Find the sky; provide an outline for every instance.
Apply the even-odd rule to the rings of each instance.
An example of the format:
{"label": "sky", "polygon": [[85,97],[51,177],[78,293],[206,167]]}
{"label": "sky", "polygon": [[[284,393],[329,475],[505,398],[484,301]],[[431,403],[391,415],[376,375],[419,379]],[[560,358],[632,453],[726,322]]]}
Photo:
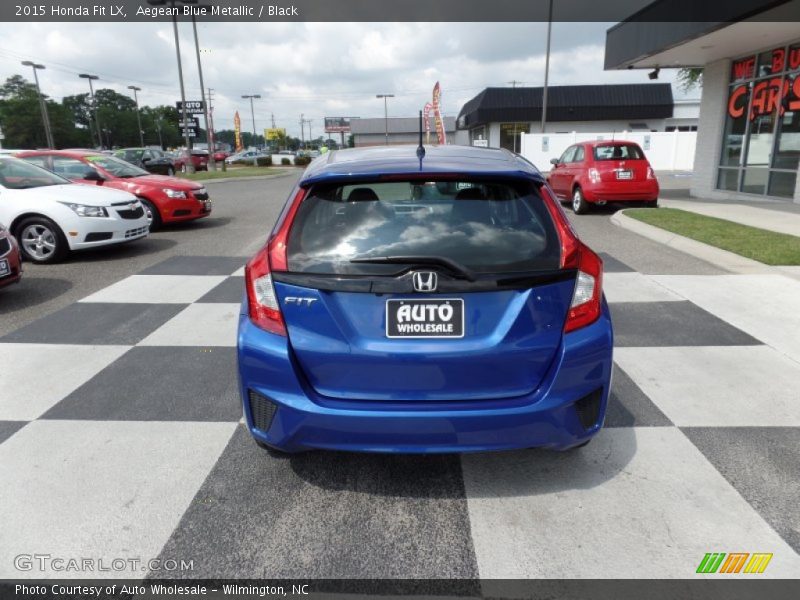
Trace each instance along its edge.
{"label": "sky", "polygon": [[[197,23],[205,85],[214,90],[214,128],[232,129],[234,111],[239,110],[244,130],[252,130],[250,104],[240,96],[259,93],[263,98],[254,102],[256,129],[260,132],[274,121],[291,135],[300,136],[300,118],[310,119],[312,136],[321,135],[324,116],[383,117],[384,105],[375,94],[395,94],[388,102],[389,116],[414,116],[430,98],[436,80],[442,85],[442,114],[456,116],[464,103],[488,86],[542,86],[544,78],[547,23]],[[180,99],[174,37],[171,23],[0,23],[0,79],[19,73],[32,81],[32,70],[19,62],[30,59],[47,66],[39,73],[42,92],[59,101],[63,96],[88,92],[88,84],[78,73],[98,74],[97,87],[108,87],[129,95],[128,85],[140,86],[139,99],[141,104],[171,104]],[[557,23],[553,24],[549,85],[624,83],[648,83],[646,70],[603,71],[605,32],[613,23]],[[199,99],[200,89],[191,23],[180,22],[179,33],[187,101]],[[659,82],[674,82],[676,70],[661,70]],[[675,97],[683,96],[673,83]]]}

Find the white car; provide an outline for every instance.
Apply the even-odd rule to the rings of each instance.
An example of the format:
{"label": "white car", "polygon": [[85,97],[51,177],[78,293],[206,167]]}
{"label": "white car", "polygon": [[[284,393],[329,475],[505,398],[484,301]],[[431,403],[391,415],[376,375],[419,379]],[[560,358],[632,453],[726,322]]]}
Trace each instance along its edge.
{"label": "white car", "polygon": [[140,202],[134,195],[123,191],[77,184],[40,167],[16,158],[0,155],[0,222],[5,223],[18,241],[24,258],[39,263],[55,262],[65,257],[70,251],[126,242],[145,237],[149,234],[148,219]]}

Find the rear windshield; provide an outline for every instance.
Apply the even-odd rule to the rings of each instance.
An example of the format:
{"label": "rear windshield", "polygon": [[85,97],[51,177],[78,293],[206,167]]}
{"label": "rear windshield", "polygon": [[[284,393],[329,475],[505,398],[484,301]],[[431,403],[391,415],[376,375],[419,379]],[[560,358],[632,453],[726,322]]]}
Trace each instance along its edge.
{"label": "rear windshield", "polygon": [[406,256],[443,257],[477,273],[538,271],[558,269],[560,261],[560,245],[550,215],[535,187],[528,182],[432,181],[398,181],[339,186],[315,187],[301,204],[291,229],[287,247],[288,269],[293,272],[351,275],[378,275],[398,273],[408,268],[402,265],[353,263],[353,259]]}
{"label": "rear windshield", "polygon": [[607,145],[597,145],[594,149],[594,158],[596,161],[609,160],[640,160],[645,158],[643,153],[637,144],[609,144]]}

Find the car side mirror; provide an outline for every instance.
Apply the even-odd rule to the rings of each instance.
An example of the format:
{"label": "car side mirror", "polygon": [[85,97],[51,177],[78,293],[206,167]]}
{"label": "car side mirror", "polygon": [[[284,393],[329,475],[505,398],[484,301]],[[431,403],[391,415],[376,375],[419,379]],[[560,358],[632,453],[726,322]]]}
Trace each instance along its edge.
{"label": "car side mirror", "polygon": [[93,169],[86,172],[82,178],[87,181],[93,181],[99,184],[103,183],[105,180],[100,173]]}
{"label": "car side mirror", "polygon": [[550,161],[551,164],[555,166],[557,166],[560,164],[558,158],[551,158]]}
{"label": "car side mirror", "polygon": [[142,157],[141,161],[142,163],[146,163],[151,161],[151,158],[149,157]]}

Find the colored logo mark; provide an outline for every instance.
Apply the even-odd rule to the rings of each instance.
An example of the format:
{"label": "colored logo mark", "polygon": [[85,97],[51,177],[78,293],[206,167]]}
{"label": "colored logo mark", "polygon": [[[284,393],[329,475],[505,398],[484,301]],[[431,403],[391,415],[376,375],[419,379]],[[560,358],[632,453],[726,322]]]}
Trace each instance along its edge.
{"label": "colored logo mark", "polygon": [[759,574],[764,572],[767,566],[773,557],[773,553],[706,553],[697,568],[696,573],[709,574],[717,573],[726,574],[736,574],[740,573],[753,574]]}

